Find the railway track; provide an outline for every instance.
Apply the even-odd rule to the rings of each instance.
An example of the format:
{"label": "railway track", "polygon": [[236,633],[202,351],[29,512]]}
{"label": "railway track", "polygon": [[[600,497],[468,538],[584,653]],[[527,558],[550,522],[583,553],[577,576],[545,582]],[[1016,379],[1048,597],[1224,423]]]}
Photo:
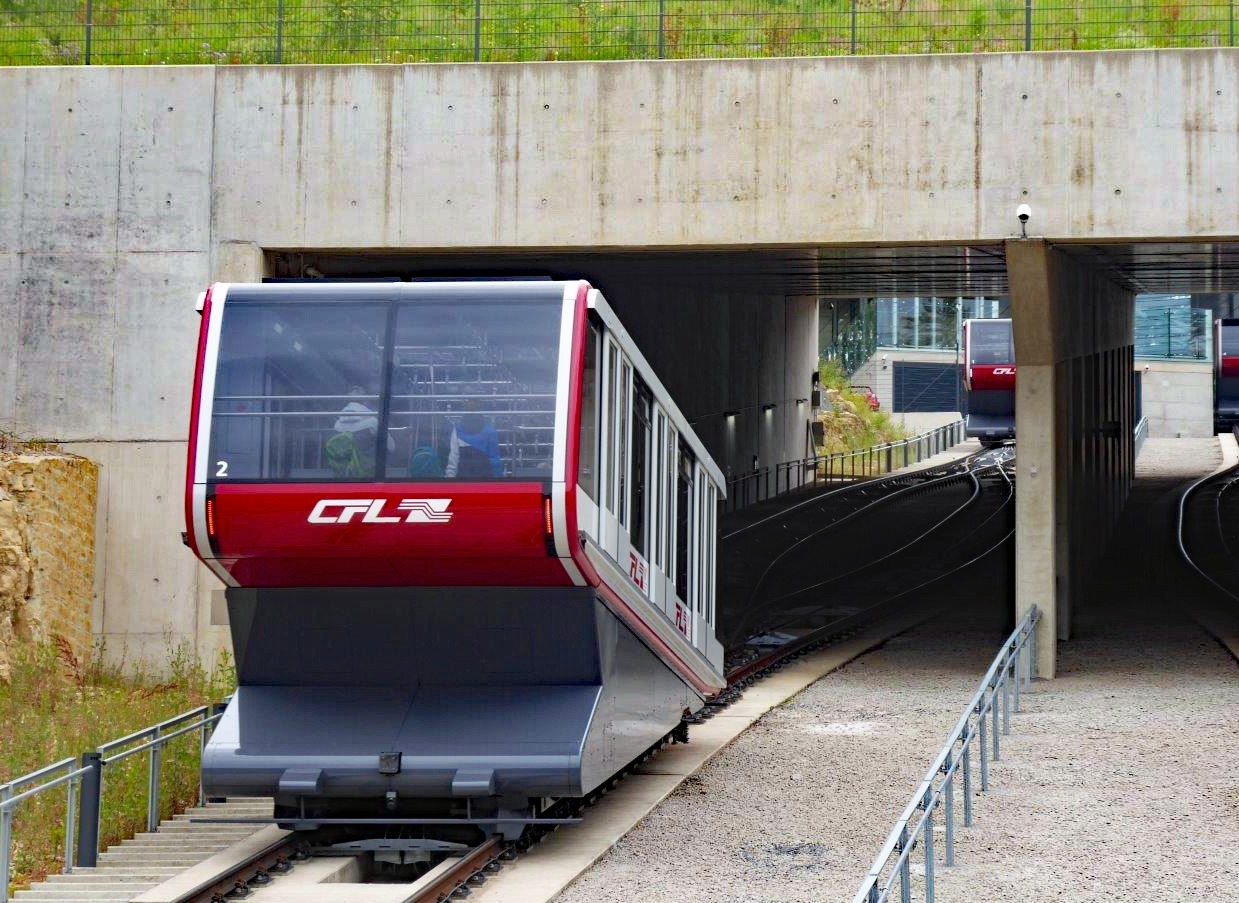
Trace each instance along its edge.
{"label": "railway track", "polygon": [[[809,494],[778,511],[748,509],[746,520],[723,535],[722,544],[742,542],[773,559],[748,586],[732,583],[732,590],[742,592],[755,613],[732,629],[728,653],[728,687],[693,720],[708,718],[739,698],[745,688],[800,656],[851,635],[885,616],[909,597],[929,589],[998,550],[1010,539],[1014,489],[1010,474],[1014,449],[986,451],[949,465]],[[557,825],[535,825],[515,844],[492,836],[457,856],[448,857],[408,887],[405,903],[440,903],[464,898],[491,873],[556,829]],[[268,883],[307,856],[313,837],[294,835],[172,903],[226,903]],[[686,726],[669,734],[586,799],[561,801],[556,816],[576,818],[666,744],[687,739]],[[839,568],[822,552],[827,546],[851,563]],[[810,599],[825,594],[845,602],[822,604]],[[771,546],[779,542],[785,549],[771,554]],[[902,517],[888,517],[896,506]],[[813,567],[790,566],[809,561]]]}
{"label": "railway track", "polygon": [[1184,561],[1227,603],[1239,603],[1239,531],[1239,464],[1200,479],[1185,488],[1179,499],[1176,527],[1178,548]]}
{"label": "railway track", "polygon": [[[765,568],[746,580],[742,554],[730,555],[726,590],[719,595],[732,608],[728,638],[728,676],[733,686],[723,696],[734,695],[735,685],[792,654],[873,622],[910,597],[932,589],[1003,546],[1013,532],[1014,486],[1009,474],[1013,449],[983,452],[952,465],[866,487],[868,491],[851,498],[832,492],[788,509],[788,518],[770,517],[758,523],[765,536],[755,536],[750,525],[726,535],[724,542],[738,535],[747,543],[770,545],[781,541],[784,547]],[[887,517],[894,505],[899,508],[899,518]]]}

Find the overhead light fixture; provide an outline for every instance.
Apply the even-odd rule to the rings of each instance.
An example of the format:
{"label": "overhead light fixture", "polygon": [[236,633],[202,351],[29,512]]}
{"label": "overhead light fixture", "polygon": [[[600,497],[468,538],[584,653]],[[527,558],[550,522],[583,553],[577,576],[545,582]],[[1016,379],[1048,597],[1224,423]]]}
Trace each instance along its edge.
{"label": "overhead light fixture", "polygon": [[777,403],[766,403],[768,404],[763,404],[762,409],[764,412],[769,413],[773,411],[777,407]]}
{"label": "overhead light fixture", "polygon": [[738,410],[730,410],[724,412],[723,416],[728,419],[734,419],[741,412]]}
{"label": "overhead light fixture", "polygon": [[808,402],[808,398],[799,398],[795,400],[797,405],[803,405]]}

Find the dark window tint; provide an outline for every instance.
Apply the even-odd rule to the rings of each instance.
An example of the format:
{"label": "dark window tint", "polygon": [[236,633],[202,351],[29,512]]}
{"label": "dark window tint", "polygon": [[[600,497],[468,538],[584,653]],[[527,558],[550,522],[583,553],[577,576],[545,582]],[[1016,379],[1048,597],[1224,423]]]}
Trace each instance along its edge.
{"label": "dark window tint", "polygon": [[580,448],[578,466],[578,485],[592,498],[597,500],[598,419],[598,356],[599,332],[595,325],[590,322],[586,338],[582,383],[582,397],[580,431]]}
{"label": "dark window tint", "polygon": [[412,302],[399,305],[393,343],[387,474],[389,478],[480,480],[502,479],[549,480],[551,476],[562,303],[557,301],[457,300]]}
{"label": "dark window tint", "polygon": [[651,436],[651,415],[652,395],[640,377],[633,376],[633,441],[631,481],[632,489],[632,512],[630,535],[632,547],[643,557],[648,557],[646,522],[647,497],[649,489],[648,471]]}
{"label": "dark window tint", "polygon": [[1012,337],[1011,322],[1006,320],[988,321],[980,320],[969,324],[969,338],[971,363],[984,365],[999,364],[1014,364],[1015,358]]}
{"label": "dark window tint", "polygon": [[385,360],[386,304],[233,304],[226,306],[222,323],[211,428],[209,481],[257,479],[266,480],[373,479],[378,459],[383,365]]}
{"label": "dark window tint", "polygon": [[689,598],[690,549],[690,533],[695,513],[693,509],[694,457],[685,445],[679,447],[677,474],[676,549],[676,594],[691,606]]}
{"label": "dark window tint", "polygon": [[1224,322],[1221,329],[1222,347],[1223,353],[1227,356],[1239,356],[1239,323],[1232,325]]}

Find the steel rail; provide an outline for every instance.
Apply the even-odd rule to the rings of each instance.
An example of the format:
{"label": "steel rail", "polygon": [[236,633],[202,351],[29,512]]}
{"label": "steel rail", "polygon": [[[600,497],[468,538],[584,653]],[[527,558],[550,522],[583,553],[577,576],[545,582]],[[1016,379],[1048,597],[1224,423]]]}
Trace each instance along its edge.
{"label": "steel rail", "polygon": [[981,497],[982,487],[976,472],[970,471],[963,475],[972,482],[972,491],[968,498],[926,529],[900,546],[849,570],[831,574],[828,578],[769,599],[763,600],[762,605],[767,606],[831,584],[868,570],[904,552],[926,539],[973,505]]}
{"label": "steel rail", "polygon": [[[995,542],[976,555],[946,571],[905,589],[862,610],[842,617],[774,650],[769,654],[734,668],[725,675],[729,686],[720,696],[731,694],[762,672],[778,665],[781,661],[823,644],[840,634],[857,630],[881,618],[898,600],[927,588],[974,565],[1006,544],[1015,535],[1012,528]],[[1002,474],[1007,484],[1008,492],[1001,504],[964,537],[971,536],[1014,501],[1014,484],[1003,470]]]}
{"label": "steel rail", "polygon": [[405,903],[439,903],[449,897],[460,888],[468,885],[474,877],[500,858],[508,850],[508,846],[500,837],[491,837],[461,857],[459,862],[439,876],[427,886],[408,899]]}
{"label": "steel rail", "polygon": [[[840,494],[881,487],[888,484],[926,476],[934,476],[944,471],[948,471],[976,458],[992,452],[992,449],[983,449],[957,461],[953,461],[907,473],[889,472],[881,476],[870,479],[852,481],[780,509],[759,520],[740,526],[729,532],[720,536],[720,541],[728,539],[747,531],[784,517],[803,507]],[[814,484],[805,484],[808,488]]]}
{"label": "steel rail", "polygon": [[[974,485],[973,493],[948,515],[912,540],[896,549],[840,575],[832,575],[827,580],[821,581],[809,587],[801,587],[770,600],[761,602],[760,609],[768,609],[775,602],[786,600],[814,588],[818,588],[860,573],[909,549],[925,540],[959,514],[979,500],[981,493],[980,482],[976,475],[995,469],[1005,480],[1007,484],[1007,496],[997,508],[972,529],[960,536],[950,547],[957,547],[998,514],[1002,512],[1014,497],[1015,487],[1006,473],[1006,466],[1009,460],[1004,460],[974,469],[970,467],[965,473],[954,474],[916,486],[909,487],[904,491],[893,493],[864,506],[851,514],[862,514],[883,500],[897,497],[904,492],[922,490],[929,491],[936,486],[961,478],[972,478]],[[777,624],[764,624],[763,631],[786,627],[789,622],[785,621]],[[993,453],[985,450],[964,460],[969,463],[979,457]],[[831,525],[838,524],[851,517],[850,513],[846,518],[834,521]],[[750,600],[756,597],[757,589],[751,593]],[[810,535],[808,539],[815,535],[820,535],[820,530]],[[897,598],[905,594],[902,592],[891,598]],[[762,579],[766,578],[766,572],[763,572]],[[947,574],[953,574],[954,569]],[[758,583],[759,589],[762,583]],[[743,644],[737,644],[737,648]]]}
{"label": "steel rail", "polygon": [[[1204,476],[1194,481],[1181,493],[1177,507],[1176,540],[1180,553],[1185,562],[1203,578],[1231,600],[1239,601],[1239,595],[1225,586],[1207,572],[1190,552],[1186,535],[1186,516],[1190,498],[1207,484],[1229,477],[1232,483],[1239,470],[1239,463],[1222,471]],[[1219,537],[1226,546],[1224,537]]]}
{"label": "steel rail", "polygon": [[224,900],[248,894],[248,885],[256,879],[263,883],[272,871],[278,872],[287,871],[293,861],[304,856],[304,839],[287,835],[256,851],[227,872],[207,879],[174,898],[170,903],[220,903]]}
{"label": "steel rail", "polygon": [[[906,486],[892,492],[886,493],[807,534],[785,548],[769,562],[762,572],[749,595],[749,603],[753,602],[768,576],[778,564],[800,546],[824,533],[841,526],[877,507],[889,504],[909,494],[966,478],[967,470],[960,472],[937,476],[911,486]],[[824,496],[813,499],[819,502]],[[873,488],[874,482],[866,484]]]}
{"label": "steel rail", "polygon": [[[947,548],[956,549],[973,536],[982,528],[1014,502],[1014,484],[1003,467],[999,466],[998,471],[1007,484],[1007,494],[997,507],[966,532],[954,538]],[[916,585],[902,590],[888,598],[894,600],[923,589],[976,563],[979,559],[995,551],[1013,535],[1013,531],[1009,531],[995,544],[987,548],[982,554]],[[977,494],[937,525],[924,533],[918,539],[904,547],[905,550],[937,530],[938,526],[950,519],[980,498]],[[764,630],[778,630],[794,622],[788,620],[777,624],[764,626]],[[780,598],[787,598],[796,594],[799,590]],[[857,571],[866,569],[862,566]]]}

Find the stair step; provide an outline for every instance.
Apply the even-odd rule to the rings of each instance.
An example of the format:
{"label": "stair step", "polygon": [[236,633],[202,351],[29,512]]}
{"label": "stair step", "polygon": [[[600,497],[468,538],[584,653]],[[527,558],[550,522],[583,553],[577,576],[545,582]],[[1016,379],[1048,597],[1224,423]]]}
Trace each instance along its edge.
{"label": "stair step", "polygon": [[18,892],[17,897],[25,899],[93,899],[102,895],[134,896],[154,885],[154,882],[115,882],[106,884],[90,885],[54,886],[40,885]]}
{"label": "stair step", "polygon": [[124,840],[108,849],[130,848],[135,846],[150,847],[161,847],[183,845],[190,842],[222,847],[226,846],[249,837],[251,832],[245,832],[227,835],[187,833],[181,834],[158,834],[145,836]]}
{"label": "stair step", "polygon": [[44,882],[49,885],[81,885],[104,884],[116,882],[141,881],[152,883],[158,883],[173,875],[179,874],[181,870],[176,868],[160,869],[158,867],[132,871],[117,869],[109,869],[101,873],[95,869],[80,869],[68,874],[49,875]]}

